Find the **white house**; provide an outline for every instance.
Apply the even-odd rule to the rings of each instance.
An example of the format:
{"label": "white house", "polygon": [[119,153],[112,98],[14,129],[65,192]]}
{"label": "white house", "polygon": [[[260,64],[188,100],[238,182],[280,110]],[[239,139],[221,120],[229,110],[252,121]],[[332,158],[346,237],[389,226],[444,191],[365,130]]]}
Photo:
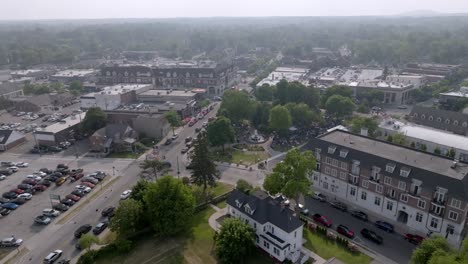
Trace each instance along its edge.
{"label": "white house", "polygon": [[276,259],[281,262],[288,260],[294,263],[298,263],[302,264],[309,258],[301,252],[303,240],[303,222],[299,220],[291,209],[283,207],[276,201],[268,196],[264,198],[246,194],[238,190],[234,190],[227,199],[227,204],[228,214],[232,216],[243,220],[255,230],[255,239],[256,245]]}

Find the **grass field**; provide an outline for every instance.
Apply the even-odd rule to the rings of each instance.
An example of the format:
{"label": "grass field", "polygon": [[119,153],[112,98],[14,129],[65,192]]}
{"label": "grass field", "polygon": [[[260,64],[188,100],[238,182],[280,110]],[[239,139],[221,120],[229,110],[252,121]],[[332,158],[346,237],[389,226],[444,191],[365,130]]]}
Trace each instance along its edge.
{"label": "grass field", "polygon": [[220,152],[215,154],[213,152],[212,155],[213,159],[217,161],[227,162],[232,163],[246,165],[251,165],[257,163],[258,161],[267,159],[270,156],[264,151],[245,151],[233,149],[227,149],[224,154]]}
{"label": "grass field", "polygon": [[215,205],[219,208],[221,208],[221,209],[226,207],[227,205],[226,201],[222,201],[220,202]]}
{"label": "grass field", "polygon": [[322,236],[312,232],[304,228],[304,237],[307,241],[304,246],[310,250],[314,252],[320,256],[325,259],[330,259],[331,257],[335,257],[341,261],[348,264],[352,264],[357,263],[362,264],[366,264],[371,263],[372,259],[366,255],[361,253],[351,253],[346,249],[334,242]]}

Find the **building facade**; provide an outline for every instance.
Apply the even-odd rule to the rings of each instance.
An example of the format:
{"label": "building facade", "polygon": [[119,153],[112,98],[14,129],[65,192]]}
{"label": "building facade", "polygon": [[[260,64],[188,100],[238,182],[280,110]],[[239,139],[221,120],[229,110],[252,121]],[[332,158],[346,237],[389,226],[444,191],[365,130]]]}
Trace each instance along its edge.
{"label": "building facade", "polygon": [[467,164],[456,163],[450,159],[370,138],[339,130],[334,130],[311,140],[307,148],[315,152],[317,160],[317,170],[310,176],[313,183],[313,188],[329,194],[330,199],[337,199],[356,207],[380,216],[389,222],[399,223],[408,231],[424,235],[430,232],[446,237],[450,244],[458,247],[465,236],[465,225],[468,208],[468,168]]}
{"label": "building facade", "polygon": [[414,106],[409,116],[411,121],[417,124],[442,130],[465,136],[468,136],[468,114],[452,111],[443,110],[429,107]]}
{"label": "building facade", "polygon": [[359,96],[360,93],[364,93],[370,90],[375,90],[382,91],[384,94],[383,104],[388,104],[399,105],[406,104],[409,99],[410,99],[411,91],[415,89],[413,85],[409,84],[395,83],[389,83],[378,80],[369,80],[365,81],[360,81],[352,82],[345,85],[349,87],[353,90],[353,96]]}
{"label": "building facade", "polygon": [[91,93],[84,95],[80,97],[81,105],[81,109],[87,109],[91,107],[98,107],[104,110],[112,110],[117,108],[122,105],[132,103],[137,101],[137,95],[144,92],[148,91],[152,86],[143,84],[120,84],[118,85],[110,86],[106,87],[99,92]]}
{"label": "building facade", "polygon": [[413,85],[413,87],[418,89],[425,85],[427,81],[425,76],[417,75],[390,75],[386,77],[386,81],[389,83],[397,83],[408,84]]}

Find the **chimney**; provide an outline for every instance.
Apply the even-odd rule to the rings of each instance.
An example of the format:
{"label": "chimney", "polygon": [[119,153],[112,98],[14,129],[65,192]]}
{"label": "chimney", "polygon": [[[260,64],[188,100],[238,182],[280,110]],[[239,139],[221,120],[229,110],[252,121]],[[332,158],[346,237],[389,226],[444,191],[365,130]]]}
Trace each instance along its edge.
{"label": "chimney", "polygon": [[368,134],[368,128],[363,127],[362,129],[361,127],[361,132],[359,133],[363,136],[366,136],[367,138]]}

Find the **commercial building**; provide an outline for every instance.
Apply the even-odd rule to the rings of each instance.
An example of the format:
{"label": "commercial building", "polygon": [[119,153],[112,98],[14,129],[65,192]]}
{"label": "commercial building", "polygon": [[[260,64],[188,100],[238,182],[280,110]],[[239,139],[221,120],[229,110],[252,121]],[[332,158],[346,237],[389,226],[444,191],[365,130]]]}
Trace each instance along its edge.
{"label": "commercial building", "polygon": [[384,81],[378,80],[369,80],[365,81],[354,81],[345,85],[349,87],[353,90],[353,96],[357,96],[361,93],[364,93],[370,90],[378,90],[384,92],[384,98],[383,103],[388,104],[393,104],[398,105],[405,104],[410,98],[410,92],[415,89],[413,85],[409,84],[393,83],[388,83]]}
{"label": "commercial building", "polygon": [[455,152],[454,159],[468,163],[468,138],[445,131],[422,126],[416,124],[397,121],[391,118],[387,118],[380,123],[379,128],[382,132],[382,136],[384,140],[389,135],[393,135],[397,133],[403,134],[407,138],[407,142],[409,145],[414,144],[414,147],[432,153],[438,148],[443,156],[447,155],[452,148]]}
{"label": "commercial building", "polygon": [[115,65],[102,67],[100,71],[97,75],[99,84],[109,85],[113,85],[122,83],[126,84],[130,83],[143,84],[154,84],[153,72],[151,66],[147,65],[136,65],[122,64],[120,65]]}
{"label": "commercial building", "polygon": [[273,86],[280,82],[281,80],[285,80],[289,82],[293,82],[296,81],[301,83],[305,85],[309,84],[308,76],[309,70],[306,68],[279,67],[278,67],[265,78],[258,83],[256,87],[260,87],[265,84]]}
{"label": "commercial building", "polygon": [[76,114],[72,115],[64,119],[60,122],[55,123],[42,129],[43,130],[33,132],[34,139],[36,140],[37,144],[42,145],[48,145],[46,146],[56,145],[61,142],[69,140],[71,136],[72,131],[76,131],[81,122],[86,117],[86,112],[82,112],[84,113]]}
{"label": "commercial building", "polygon": [[425,76],[417,75],[391,75],[387,76],[386,81],[389,83],[398,83],[410,85],[413,85],[413,87],[418,89],[422,87],[427,83],[427,79]]}
{"label": "commercial building", "polygon": [[468,114],[457,112],[437,109],[435,108],[418,106],[414,106],[409,116],[410,120],[414,123],[428,127],[430,127],[441,130],[447,131],[464,136],[468,136]]}
{"label": "commercial building", "polygon": [[444,157],[379,140],[338,130],[336,130],[312,139],[306,147],[314,152],[317,160],[316,171],[310,176],[313,183],[314,190],[319,190],[329,195],[330,199],[337,199],[353,206],[380,216],[383,220],[403,226],[405,231],[424,235],[430,232],[446,237],[450,244],[458,247],[465,236],[465,225],[468,208],[468,165],[463,163]]}
{"label": "commercial building", "polygon": [[0,151],[5,151],[10,149],[25,142],[26,140],[25,136],[21,133],[13,130],[0,130]]}
{"label": "commercial building", "polygon": [[81,109],[87,109],[91,107],[99,107],[104,110],[112,110],[117,108],[123,105],[133,103],[137,101],[137,95],[144,92],[149,90],[153,85],[137,84],[120,84],[118,85],[110,86],[103,88],[100,92],[96,92],[87,94],[80,97],[81,105]]}
{"label": "commercial building", "polygon": [[297,218],[291,209],[282,207],[271,197],[259,197],[252,195],[248,195],[234,188],[227,200],[227,212],[232,217],[238,218],[245,222],[252,227],[255,233],[255,245],[263,250],[280,262],[289,260],[293,263],[305,263],[308,257],[301,252],[303,240],[303,227],[304,223]]}
{"label": "commercial building", "polygon": [[420,63],[407,63],[401,73],[403,75],[420,75],[425,77],[427,82],[431,83],[440,81],[444,79],[448,76],[452,74],[461,67],[458,65],[438,64]]}
{"label": "commercial building", "polygon": [[143,134],[147,137],[158,138],[158,139],[162,138],[167,135],[168,132],[171,131],[171,127],[167,120],[162,113],[158,113],[158,109],[145,108],[136,109],[138,108],[130,109],[118,109],[110,111],[105,111],[107,116],[107,120],[109,124],[124,124],[128,125],[138,132],[139,135]]}
{"label": "commercial building", "polygon": [[67,92],[63,93],[54,93],[38,95],[30,97],[21,97],[9,98],[14,101],[14,106],[17,111],[33,112],[37,112],[41,111],[50,110],[54,111],[54,108],[60,107],[67,103],[71,102],[75,97],[70,93]]}
{"label": "commercial building", "polygon": [[383,74],[383,69],[377,68],[363,68],[354,66],[349,69],[343,74],[340,76],[339,81],[343,83],[356,82],[375,80],[382,78]]}
{"label": "commercial building", "polygon": [[205,92],[195,92],[188,90],[149,90],[139,94],[137,96],[138,101],[144,103],[164,103],[168,102],[181,103],[187,103],[191,101],[200,99],[204,96]]}
{"label": "commercial building", "polygon": [[95,78],[97,71],[93,69],[70,69],[66,70],[60,71],[49,77],[49,81],[56,82],[65,83],[69,83],[73,81],[85,82],[86,81],[95,81],[96,78]]}
{"label": "commercial building", "polygon": [[468,87],[461,87],[459,91],[442,93],[439,94],[439,103],[447,105],[452,105],[458,102],[459,100],[464,99],[468,99]]}
{"label": "commercial building", "polygon": [[26,69],[28,70],[23,70],[13,71],[10,73],[12,78],[15,79],[19,79],[27,77],[31,77],[35,80],[43,79],[47,79],[47,77],[53,73],[53,71],[42,69]]}

